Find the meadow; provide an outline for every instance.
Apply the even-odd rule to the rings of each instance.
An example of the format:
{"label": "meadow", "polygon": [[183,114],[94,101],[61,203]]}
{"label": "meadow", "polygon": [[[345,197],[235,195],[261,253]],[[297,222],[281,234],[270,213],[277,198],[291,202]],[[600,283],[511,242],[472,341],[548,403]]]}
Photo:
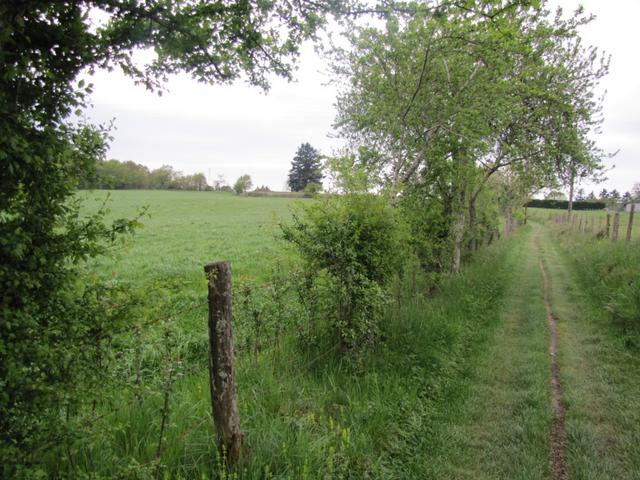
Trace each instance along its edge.
{"label": "meadow", "polygon": [[[138,300],[119,348],[126,353],[114,384],[96,386],[97,403],[78,427],[81,433],[62,455],[52,452],[48,469],[61,475],[139,478],[195,478],[203,475],[213,478],[386,478],[415,478],[440,467],[416,461],[416,455],[438,455],[441,460],[457,455],[447,447],[447,422],[456,416],[466,390],[465,379],[499,319],[499,307],[518,255],[515,240],[506,240],[480,252],[461,278],[444,279],[436,294],[415,271],[397,279],[393,302],[388,305],[378,345],[353,360],[345,360],[329,342],[314,335],[319,325],[309,325],[296,297],[295,255],[278,239],[278,223],[289,218],[292,199],[240,197],[218,193],[125,191],[110,193],[111,218],[134,215],[140,206],[148,204],[150,217],[143,219],[144,226],[112,256],[90,265],[87,270],[122,284]],[[234,270],[234,323],[241,427],[245,435],[244,458],[239,466],[229,471],[218,454],[211,417],[207,371],[206,286],[202,266],[213,259],[230,259]],[[87,213],[101,203],[107,192],[90,192]],[[276,293],[279,285],[284,292],[278,309]],[[416,440],[427,449],[418,453],[415,447]]]}
{"label": "meadow", "polygon": [[147,215],[141,219],[143,227],[110,258],[104,258],[92,267],[105,274],[115,275],[124,280],[141,284],[170,284],[175,281],[189,288],[201,288],[204,281],[203,266],[211,261],[226,260],[232,262],[235,278],[244,279],[266,280],[271,269],[278,262],[290,262],[291,255],[278,240],[280,222],[289,218],[294,203],[309,201],[304,199],[238,196],[222,192],[201,192],[134,190],[117,191],[97,191],[81,193],[87,200],[85,208],[89,212],[101,205],[108,196],[107,204],[111,211],[107,219],[136,216],[140,209],[147,206]]}
{"label": "meadow", "polygon": [[[132,302],[125,312],[125,328],[109,348],[116,356],[102,360],[113,369],[111,380],[92,389],[93,406],[68,426],[75,439],[43,455],[52,476],[83,478],[357,479],[364,478],[545,478],[549,475],[548,448],[549,429],[548,354],[539,259],[546,264],[563,289],[573,280],[591,299],[572,304],[569,294],[553,293],[560,315],[577,315],[573,329],[586,311],[591,335],[608,348],[602,363],[609,373],[606,390],[615,409],[601,404],[600,411],[617,428],[630,420],[640,384],[618,369],[623,362],[637,363],[634,294],[627,282],[636,278],[637,248],[596,240],[593,235],[577,234],[549,220],[549,211],[530,212],[531,224],[477,252],[459,276],[443,276],[436,290],[416,269],[397,278],[376,345],[353,358],[344,359],[330,339],[319,335],[323,319],[307,315],[297,288],[306,280],[298,275],[298,258],[280,239],[279,223],[288,221],[297,200],[265,197],[255,198],[208,192],[117,191],[109,193],[110,219],[133,215],[145,204],[149,213],[138,232],[117,247],[114,254],[88,265],[85,274],[101,276],[124,288]],[[244,438],[243,457],[237,466],[229,467],[216,448],[207,375],[207,304],[203,264],[220,258],[233,262],[234,329],[240,422]],[[590,401],[605,402],[592,391],[604,377],[583,379],[583,372],[563,363],[572,355],[578,365],[588,345],[569,340],[561,348],[563,367],[569,371],[567,396],[572,402],[569,448],[571,469],[627,478],[640,460],[635,448],[636,429],[606,440],[625,452],[625,464],[615,452],[597,452],[601,426],[588,414]],[[87,214],[100,206],[108,192],[84,192]],[[596,290],[586,279],[595,274],[604,279]],[[607,303],[614,321],[601,313]],[[599,464],[590,461],[595,455],[605,459]],[[573,267],[561,267],[560,256]]]}

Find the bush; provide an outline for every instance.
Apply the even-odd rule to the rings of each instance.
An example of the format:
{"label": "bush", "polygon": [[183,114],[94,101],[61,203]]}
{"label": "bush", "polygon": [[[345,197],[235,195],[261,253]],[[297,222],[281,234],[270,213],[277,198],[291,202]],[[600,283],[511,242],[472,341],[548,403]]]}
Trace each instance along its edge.
{"label": "bush", "polygon": [[282,226],[285,240],[292,243],[302,256],[306,270],[312,277],[308,291],[321,296],[323,301],[317,303],[328,319],[331,332],[338,338],[343,354],[347,354],[376,339],[384,306],[389,296],[389,284],[405,262],[405,230],[396,210],[392,208],[384,197],[368,194],[351,194],[345,196],[322,199],[308,205],[300,205],[294,214],[292,224]]}
{"label": "bush", "polygon": [[303,191],[304,191],[304,196],[307,197],[314,197],[319,194],[322,190],[322,185],[318,183],[314,182],[309,182],[305,187]]}

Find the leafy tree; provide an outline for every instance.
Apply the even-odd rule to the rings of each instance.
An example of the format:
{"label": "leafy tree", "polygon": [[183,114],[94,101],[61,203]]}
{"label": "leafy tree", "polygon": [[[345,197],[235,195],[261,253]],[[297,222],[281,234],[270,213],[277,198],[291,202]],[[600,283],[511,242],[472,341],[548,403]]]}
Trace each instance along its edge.
{"label": "leafy tree", "polygon": [[179,172],[175,171],[170,165],[163,165],[163,166],[150,172],[150,177],[149,182],[150,188],[157,189],[169,189],[179,175]]}
{"label": "leafy tree", "polygon": [[623,194],[621,199],[623,203],[628,203],[632,201],[633,199],[631,194],[629,191],[625,191],[625,193]]}
{"label": "leafy tree", "polygon": [[219,174],[214,182],[213,189],[216,191],[221,191],[225,188],[223,187],[228,187],[227,182],[224,176]]}
{"label": "leafy tree", "polygon": [[545,199],[556,200],[567,200],[567,197],[563,192],[555,190],[551,191],[545,195]]}
{"label": "leafy tree", "polygon": [[598,164],[599,152],[585,134],[598,124],[598,103],[593,96],[594,85],[607,70],[608,62],[598,63],[597,52],[581,48],[578,29],[591,18],[579,12],[568,20],[551,16],[545,9],[518,2],[488,1],[474,4],[442,3],[436,15],[412,15],[400,20],[391,18],[381,27],[351,25],[351,50],[336,50],[335,71],[345,78],[345,88],[338,100],[338,127],[353,147],[367,145],[376,152],[366,160],[378,168],[381,185],[396,192],[405,192],[428,180],[438,191],[435,198],[443,202],[452,241],[451,271],[458,271],[464,239],[476,228],[476,201],[491,176],[502,170],[519,176],[518,187],[533,191],[557,182],[557,172],[570,159],[581,164]]}
{"label": "leafy tree", "polygon": [[620,200],[621,197],[619,191],[616,189],[615,189],[610,192],[609,197],[614,200]]}
{"label": "leafy tree", "polygon": [[[331,9],[341,9],[341,2],[317,2],[312,9],[300,2],[200,2],[152,0],[111,0],[104,2],[81,0],[72,2],[3,2],[0,6],[0,48],[4,73],[0,77],[0,291],[0,443],[0,465],[2,478],[37,478],[46,476],[38,469],[39,449],[59,433],[62,408],[75,398],[69,393],[81,378],[77,364],[66,359],[83,358],[78,349],[83,334],[92,335],[90,325],[100,317],[100,308],[79,308],[83,300],[76,283],[78,266],[86,258],[98,254],[121,233],[131,231],[136,222],[116,221],[112,226],[104,226],[100,216],[83,217],[73,194],[80,181],[94,171],[96,159],[103,159],[108,133],[105,128],[68,122],[69,115],[85,106],[92,86],[77,78],[82,71],[119,67],[139,84],[158,89],[169,75],[182,70],[203,83],[228,83],[243,76],[251,84],[268,89],[268,73],[290,78],[300,42],[314,35]],[[153,48],[156,57],[147,64],[136,64],[133,52]],[[96,15],[105,21],[96,28],[91,19]]]}
{"label": "leafy tree", "polygon": [[314,183],[320,185],[323,177],[319,151],[314,148],[308,143],[302,143],[298,149],[293,159],[291,168],[288,175],[288,185],[292,191],[297,192],[305,190],[309,183]]}
{"label": "leafy tree", "polygon": [[638,183],[636,183],[633,185],[631,193],[634,199],[635,200],[639,200],[640,202],[640,182]]}
{"label": "leafy tree", "polygon": [[598,198],[602,200],[605,200],[611,197],[607,189],[603,189],[599,194]]}
{"label": "leafy tree", "polygon": [[246,174],[239,177],[234,184],[233,189],[235,193],[239,195],[248,191],[252,188],[252,181],[249,175]]}

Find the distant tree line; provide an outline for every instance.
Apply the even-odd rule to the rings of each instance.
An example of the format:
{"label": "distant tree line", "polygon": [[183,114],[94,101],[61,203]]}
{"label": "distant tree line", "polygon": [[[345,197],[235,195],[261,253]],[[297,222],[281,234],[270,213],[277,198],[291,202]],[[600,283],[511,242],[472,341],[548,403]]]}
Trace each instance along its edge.
{"label": "distant tree line", "polygon": [[612,201],[626,203],[634,201],[640,201],[640,183],[636,183],[633,187],[632,190],[621,193],[616,189],[609,191],[603,188],[597,196],[592,190],[588,195],[583,189],[579,189],[576,195],[576,201],[585,201],[598,200],[605,201],[609,203]]}
{"label": "distant tree line", "polygon": [[[145,166],[131,161],[122,162],[114,159],[98,162],[94,172],[82,179],[79,185],[79,189],[156,189],[201,191],[217,189],[207,184],[206,176],[202,173],[186,175],[170,166],[166,165],[152,171]],[[215,183],[219,190],[224,190],[226,185],[218,179]],[[231,190],[227,185],[226,190]]]}
{"label": "distant tree line", "polygon": [[[527,207],[557,209],[567,210],[568,206],[568,200],[550,199],[532,199],[524,205]],[[573,206],[573,210],[600,210],[606,208],[606,203],[599,201],[574,201]]]}

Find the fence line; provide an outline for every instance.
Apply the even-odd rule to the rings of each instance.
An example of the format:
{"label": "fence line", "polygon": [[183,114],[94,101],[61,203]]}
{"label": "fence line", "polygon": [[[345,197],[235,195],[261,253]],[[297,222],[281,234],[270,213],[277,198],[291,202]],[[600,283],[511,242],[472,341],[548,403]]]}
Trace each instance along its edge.
{"label": "fence line", "polygon": [[[615,243],[620,239],[620,227],[624,228],[622,212],[617,211],[597,218],[591,215],[586,215],[574,212],[570,221],[566,213],[558,214],[549,213],[546,217],[546,222],[552,222],[558,225],[565,225],[569,231],[585,234],[593,234],[598,238],[603,238]],[[627,243],[631,242],[634,238],[634,220],[635,206],[632,205],[626,221],[626,230],[625,239]]]}

